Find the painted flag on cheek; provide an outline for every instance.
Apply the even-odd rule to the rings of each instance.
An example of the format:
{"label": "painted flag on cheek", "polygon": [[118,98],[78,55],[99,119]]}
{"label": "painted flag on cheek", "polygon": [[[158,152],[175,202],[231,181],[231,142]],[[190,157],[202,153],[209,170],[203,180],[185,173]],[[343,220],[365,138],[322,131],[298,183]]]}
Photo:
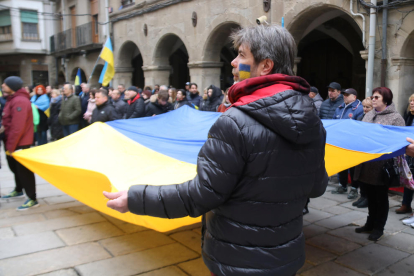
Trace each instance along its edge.
{"label": "painted flag on cheek", "polygon": [[242,80],[250,78],[250,65],[243,64],[239,64],[239,76],[240,80]]}

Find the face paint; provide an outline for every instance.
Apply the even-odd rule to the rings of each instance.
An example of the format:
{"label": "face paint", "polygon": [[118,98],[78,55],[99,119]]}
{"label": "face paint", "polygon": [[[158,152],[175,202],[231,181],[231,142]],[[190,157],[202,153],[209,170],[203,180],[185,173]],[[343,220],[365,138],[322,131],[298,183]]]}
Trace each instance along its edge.
{"label": "face paint", "polygon": [[239,76],[240,80],[242,80],[250,78],[250,65],[248,65],[240,63],[239,66]]}

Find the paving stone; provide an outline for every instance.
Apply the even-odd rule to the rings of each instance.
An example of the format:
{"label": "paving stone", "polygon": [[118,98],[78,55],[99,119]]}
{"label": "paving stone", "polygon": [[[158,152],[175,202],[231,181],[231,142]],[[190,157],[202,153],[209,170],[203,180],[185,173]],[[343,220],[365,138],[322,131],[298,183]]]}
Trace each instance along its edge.
{"label": "paving stone", "polygon": [[79,214],[75,212],[63,209],[61,210],[56,210],[45,212],[44,215],[47,219],[52,219],[64,217],[75,215]]}
{"label": "paving stone", "polygon": [[399,232],[406,228],[407,226],[402,223],[402,220],[408,215],[401,214],[397,214],[394,212],[390,211],[388,214],[388,218],[385,226],[384,229],[386,232],[391,234]]}
{"label": "paving stone", "polygon": [[321,234],[323,235],[316,236],[306,241],[307,244],[312,245],[319,248],[339,255],[342,255],[346,253],[354,250],[360,247],[362,247],[361,246],[355,243],[348,241],[344,239],[332,236],[328,234]]}
{"label": "paving stone", "polygon": [[175,240],[189,248],[198,253],[201,254],[201,235],[199,235],[192,231],[185,231],[181,232],[175,233],[169,236],[170,237]]}
{"label": "paving stone", "polygon": [[410,227],[411,226],[406,226],[402,232],[405,233],[412,235],[414,235],[414,228]]}
{"label": "paving stone", "polygon": [[352,201],[344,203],[338,206],[361,212],[368,213],[368,208],[359,208],[355,206],[352,206],[352,204],[357,200],[352,200]]}
{"label": "paving stone", "polygon": [[409,275],[413,275],[414,273],[414,257],[413,255],[396,263],[388,267],[384,270],[374,275],[379,276],[390,276]]}
{"label": "paving stone", "polygon": [[201,228],[202,227],[193,229],[191,230],[198,234],[201,235]]}
{"label": "paving stone", "polygon": [[328,199],[321,197],[317,198],[314,198],[310,199],[309,207],[312,207],[313,209],[317,209],[321,210],[330,207],[335,206],[339,204],[339,202]]}
{"label": "paving stone", "polygon": [[122,236],[120,237],[116,237],[103,240],[100,241],[100,244],[108,250],[112,255],[117,256],[128,254],[153,248],[174,243],[176,242],[169,237],[164,234],[151,230]]}
{"label": "paving stone", "polygon": [[86,205],[82,205],[84,206],[72,207],[74,208],[69,208],[69,210],[77,213],[82,214],[91,212],[95,212],[95,209],[92,208]]}
{"label": "paving stone", "polygon": [[178,268],[174,266],[170,266],[170,267],[160,269],[152,271],[147,273],[139,274],[139,276],[179,276],[184,276],[188,275]]}
{"label": "paving stone", "polygon": [[302,273],[301,272],[301,276],[320,276],[324,275],[341,276],[363,276],[363,274],[359,273],[348,268],[340,265],[333,262],[328,262],[310,269]]}
{"label": "paving stone", "polygon": [[368,240],[369,233],[356,233],[355,230],[356,226],[347,226],[345,227],[339,228],[328,232],[328,234],[342,238],[362,245],[367,245],[373,243],[372,241]]}
{"label": "paving stone", "polygon": [[49,197],[45,198],[45,201],[50,205],[56,204],[69,202],[76,201],[74,198],[67,195],[60,195],[62,196]]}
{"label": "paving stone", "polygon": [[298,275],[314,267],[313,265],[307,262],[305,262],[305,263],[302,267],[302,268],[297,271],[297,275]]}
{"label": "paving stone", "polygon": [[142,273],[189,260],[199,257],[196,253],[179,244],[176,243],[159,247],[143,251],[99,261],[89,263],[75,267],[76,269],[82,275],[86,275],[90,276],[97,275],[99,276],[104,275],[110,276],[111,275],[129,275]]}
{"label": "paving stone", "polygon": [[[0,227],[6,227],[13,226],[21,224],[25,224],[39,222],[44,221],[47,219],[41,214],[29,214],[31,215],[26,215],[17,217],[5,218],[0,220]],[[25,211],[20,211],[23,212]]]}
{"label": "paving stone", "polygon": [[324,233],[330,230],[324,227],[312,224],[303,228],[303,232],[305,236],[306,239],[308,239],[313,237]]}
{"label": "paving stone", "polygon": [[64,270],[60,270],[44,274],[38,275],[41,276],[78,276],[78,275],[74,269],[62,269]]}
{"label": "paving stone", "polygon": [[348,225],[355,221],[359,220],[367,216],[366,214],[361,212],[356,211],[352,211],[347,213],[339,215],[334,216],[323,220],[317,221],[316,224],[327,228],[334,229]]}
{"label": "paving stone", "polygon": [[39,201],[40,205],[39,207],[30,209],[23,212],[21,211],[17,211],[17,210],[13,208],[14,209],[1,210],[0,213],[0,219],[11,217],[21,216],[25,215],[32,214],[44,213],[49,211],[67,209],[65,208],[75,207],[83,205],[83,204],[77,201],[74,202],[51,205],[46,204],[46,202],[41,199],[37,201]]}
{"label": "paving stone", "polygon": [[205,276],[210,275],[210,271],[209,270],[204,263],[202,259],[203,258],[198,258],[198,259],[182,263],[178,264],[179,267],[183,270],[190,275],[195,276]]}
{"label": "paving stone", "polygon": [[412,236],[412,235],[405,233],[398,233],[394,235],[389,235],[381,239],[378,243],[384,245],[403,251],[413,254],[414,254],[414,240]]}
{"label": "paving stone", "polygon": [[345,265],[363,273],[371,275],[409,256],[407,253],[391,248],[377,244],[372,244],[356,250],[343,256],[339,257],[335,262]]}
{"label": "paving stone", "polygon": [[339,203],[343,203],[351,201],[353,202],[355,200],[351,200],[347,198],[347,194],[332,194],[331,191],[328,191],[321,197],[326,198],[335,201]]}
{"label": "paving stone", "polygon": [[105,218],[119,228],[126,233],[134,233],[147,230],[149,229],[142,226],[132,224],[121,220],[117,219],[105,214],[102,214]]}
{"label": "paving stone", "polygon": [[309,213],[304,216],[303,219],[303,220],[313,223],[320,220],[328,218],[333,216],[333,214],[315,209],[311,208],[309,208]]}
{"label": "paving stone", "polygon": [[[21,197],[23,198],[13,199],[6,199],[8,200],[2,199],[0,201],[0,207],[3,211],[4,210],[8,209],[13,211],[17,211],[16,208],[22,205],[28,199],[25,197]],[[25,213],[24,211],[23,213]],[[44,204],[44,201],[43,202]]]}
{"label": "paving stone", "polygon": [[[0,260],[0,275],[26,276],[31,275],[36,275],[54,271],[100,260],[109,258],[111,257],[108,252],[97,243],[86,243],[88,244],[83,244],[44,251],[30,254],[8,259]],[[106,273],[100,274],[105,275]]]}
{"label": "paving stone", "polygon": [[61,247],[66,245],[59,238],[55,233],[51,232],[44,232],[31,235],[13,237],[8,239],[1,240],[0,255],[0,259],[4,259],[17,256],[46,250]]}
{"label": "paving stone", "polygon": [[334,254],[324,250],[314,247],[310,245],[306,244],[305,247],[306,257],[306,261],[315,266],[320,264],[334,259],[338,257],[338,256]]}
{"label": "paving stone", "polygon": [[27,223],[27,224],[15,226],[13,228],[17,235],[25,235],[35,233],[50,231],[72,227],[95,223],[97,222],[106,221],[103,217],[97,213],[89,213],[87,214],[77,215],[68,217],[53,219],[42,222]]}
{"label": "paving stone", "polygon": [[99,223],[91,224],[82,226],[59,230],[55,232],[59,235],[59,236],[67,245],[71,245],[100,240],[103,239],[125,234],[119,229],[112,224],[108,222],[101,222]]}
{"label": "paving stone", "polygon": [[310,225],[311,225],[311,223],[305,220],[303,220],[302,224],[303,224],[302,228],[303,227]]}
{"label": "paving stone", "polygon": [[0,228],[0,240],[4,239],[8,239],[9,238],[14,237],[14,233],[12,229],[10,227],[6,227],[4,228]]}
{"label": "paving stone", "polygon": [[37,198],[46,198],[50,197],[61,196],[65,195],[65,193],[51,185],[42,185],[41,188],[37,188],[36,193]]}
{"label": "paving stone", "polygon": [[324,209],[323,210],[323,211],[328,212],[333,214],[338,215],[350,212],[351,211],[352,211],[351,209],[339,206],[330,206],[332,207],[328,207]]}

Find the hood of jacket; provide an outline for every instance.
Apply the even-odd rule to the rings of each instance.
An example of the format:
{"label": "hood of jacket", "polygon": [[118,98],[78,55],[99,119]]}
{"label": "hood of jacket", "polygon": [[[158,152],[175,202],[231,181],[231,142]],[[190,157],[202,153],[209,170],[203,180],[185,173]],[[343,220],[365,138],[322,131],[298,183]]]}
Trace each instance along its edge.
{"label": "hood of jacket", "polygon": [[210,85],[208,88],[208,90],[211,89],[213,90],[211,98],[210,96],[209,98],[207,94],[207,96],[209,101],[211,102],[218,98],[222,95],[222,93],[221,89],[213,85]]}
{"label": "hood of jacket", "polygon": [[323,102],[323,98],[321,97],[319,93],[318,94],[317,93],[313,99],[314,102],[319,102],[317,101]]}
{"label": "hood of jacket", "polygon": [[18,90],[12,95],[10,95],[7,97],[7,101],[11,101],[13,98],[18,97],[24,97],[28,99],[29,100],[30,100],[30,96],[24,88],[22,88]]}
{"label": "hood of jacket", "polygon": [[295,143],[304,144],[309,143],[315,137],[319,136],[314,133],[319,133],[322,124],[314,107],[313,101],[308,95],[310,88],[309,84],[302,78],[295,76],[291,76],[279,74],[270,75],[247,79],[232,86],[228,94],[232,106],[240,109],[247,114],[272,131],[280,135],[286,139]]}

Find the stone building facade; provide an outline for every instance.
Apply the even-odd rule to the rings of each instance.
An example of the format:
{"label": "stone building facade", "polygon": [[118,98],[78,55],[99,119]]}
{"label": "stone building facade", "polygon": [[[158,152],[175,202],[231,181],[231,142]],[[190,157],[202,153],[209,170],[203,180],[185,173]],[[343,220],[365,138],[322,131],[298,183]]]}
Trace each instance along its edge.
{"label": "stone building facade", "polygon": [[[291,32],[298,46],[297,57],[295,61],[295,71],[312,85],[317,86],[324,98],[327,94],[326,87],[332,80],[341,83],[344,88],[352,87],[358,90],[360,99],[365,98],[365,82],[368,51],[369,24],[369,12],[357,1],[353,1],[353,12],[362,14],[365,19],[365,36],[363,36],[364,23],[361,16],[352,16],[349,0],[307,0],[289,1],[273,0],[269,1],[249,0],[166,0],[129,1],[109,0],[110,33],[113,43],[116,74],[112,84],[135,85],[141,87],[145,85],[168,84],[181,88],[186,81],[198,83],[200,92],[211,83],[224,89],[231,84],[231,60],[237,55],[231,46],[230,34],[235,29],[256,24],[256,18],[266,14],[269,23],[280,25],[283,19],[285,28]],[[389,10],[387,33],[387,66],[385,83],[394,93],[395,101],[400,111],[406,108],[408,98],[414,91],[414,19],[413,4]],[[67,68],[66,78],[70,81],[74,80],[74,71],[80,66],[89,78],[99,53],[87,50],[84,54],[66,54]],[[380,86],[382,23],[382,11],[379,9],[376,30],[375,66],[374,73],[374,87]],[[104,23],[105,1],[99,2],[99,21]],[[106,39],[106,35],[103,31],[99,38],[100,44]],[[89,1],[76,1],[84,3],[86,11]]]}

